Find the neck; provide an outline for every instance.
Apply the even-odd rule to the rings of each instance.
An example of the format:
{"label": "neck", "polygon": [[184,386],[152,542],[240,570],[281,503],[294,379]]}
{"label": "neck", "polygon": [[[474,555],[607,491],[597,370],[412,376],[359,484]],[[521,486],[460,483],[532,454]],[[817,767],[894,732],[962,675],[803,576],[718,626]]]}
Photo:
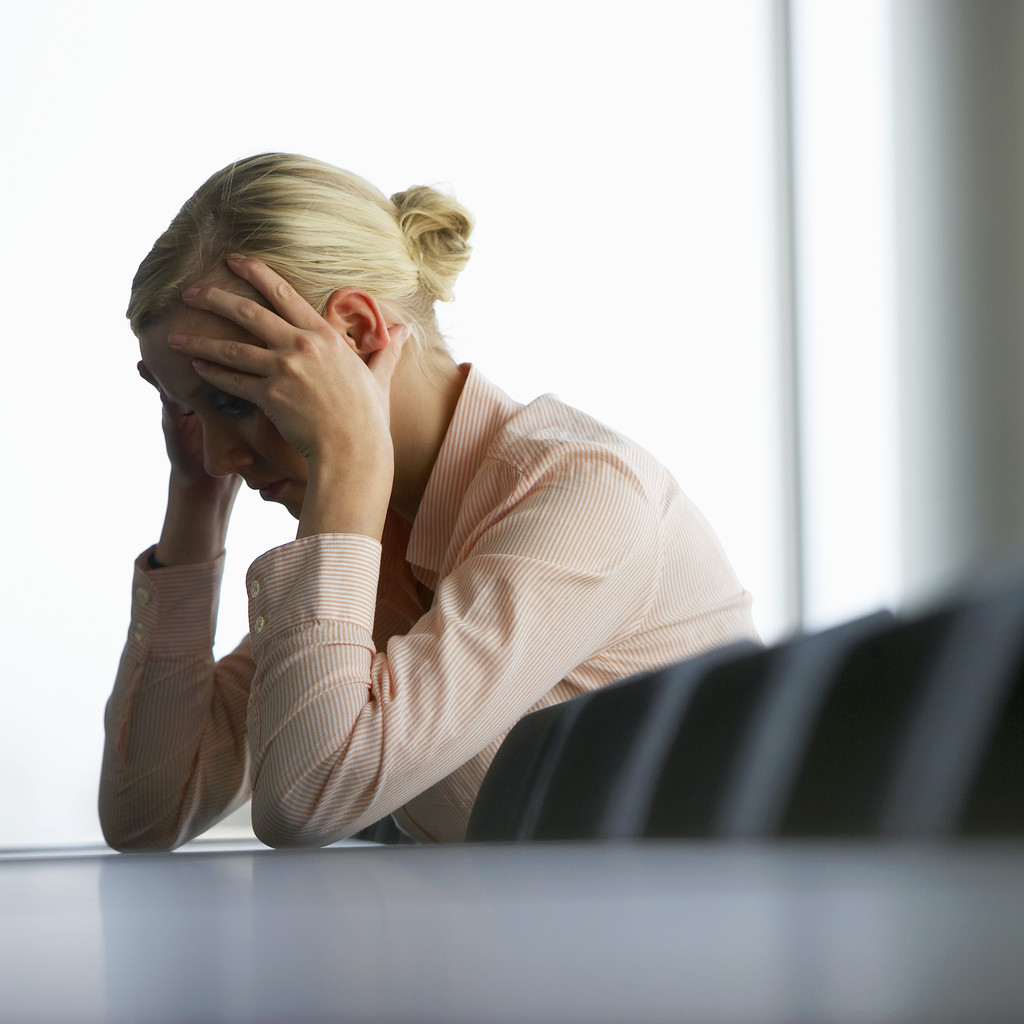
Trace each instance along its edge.
{"label": "neck", "polygon": [[391,430],[394,447],[395,474],[390,507],[410,523],[414,520],[434,465],[455,411],[465,380],[464,372],[445,354],[425,357],[422,365],[409,353],[396,370],[391,392]]}

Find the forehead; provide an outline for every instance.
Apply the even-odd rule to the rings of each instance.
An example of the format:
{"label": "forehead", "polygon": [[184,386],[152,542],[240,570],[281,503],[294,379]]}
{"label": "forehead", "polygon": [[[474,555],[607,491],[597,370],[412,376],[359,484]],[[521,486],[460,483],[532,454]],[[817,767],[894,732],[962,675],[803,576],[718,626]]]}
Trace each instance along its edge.
{"label": "forehead", "polygon": [[[171,349],[166,341],[170,333],[181,333],[215,339],[234,340],[262,346],[261,341],[238,325],[231,321],[208,311],[195,309],[181,304],[173,307],[158,319],[139,331],[138,338],[142,360],[171,400],[188,405],[190,397],[199,389],[209,387],[192,368],[192,357]],[[266,300],[247,286],[230,289],[266,304]]]}

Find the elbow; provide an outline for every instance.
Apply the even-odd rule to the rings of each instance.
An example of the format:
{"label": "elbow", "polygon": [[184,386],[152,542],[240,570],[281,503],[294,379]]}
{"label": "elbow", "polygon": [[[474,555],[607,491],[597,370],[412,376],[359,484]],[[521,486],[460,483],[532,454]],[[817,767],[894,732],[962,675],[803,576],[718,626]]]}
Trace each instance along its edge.
{"label": "elbow", "polygon": [[254,812],[252,820],[252,828],[257,839],[266,846],[278,849],[296,848],[327,845],[321,842],[309,841],[306,837],[306,830],[293,824],[280,821],[276,816],[265,815],[258,815]]}
{"label": "elbow", "polygon": [[328,800],[322,790],[316,798],[298,798],[296,785],[287,785],[264,770],[253,786],[251,809],[253,831],[259,841],[273,848],[322,847],[350,836],[370,821],[365,814],[359,814],[347,800],[337,798],[335,791]]}
{"label": "elbow", "polygon": [[169,836],[163,829],[133,827],[131,823],[121,820],[105,820],[101,815],[101,829],[104,840],[109,847],[120,853],[148,853],[169,852],[181,845],[183,841],[175,836]]}
{"label": "elbow", "polygon": [[268,846],[276,848],[320,847],[340,839],[344,835],[318,825],[314,817],[300,812],[288,806],[287,802],[277,799],[263,791],[254,788],[251,811],[253,831],[258,840]]}
{"label": "elbow", "polygon": [[186,842],[189,837],[178,821],[170,817],[156,817],[146,814],[136,801],[116,800],[102,789],[99,804],[99,823],[104,840],[109,847],[120,853],[169,852]]}
{"label": "elbow", "polygon": [[319,847],[335,841],[336,837],[318,829],[308,820],[286,811],[270,802],[257,801],[254,795],[252,810],[252,826],[254,834],[261,843],[274,848]]}
{"label": "elbow", "polygon": [[170,852],[176,848],[175,844],[160,842],[138,841],[133,838],[123,840],[105,838],[105,842],[116,852],[124,854],[141,853],[163,853]]}

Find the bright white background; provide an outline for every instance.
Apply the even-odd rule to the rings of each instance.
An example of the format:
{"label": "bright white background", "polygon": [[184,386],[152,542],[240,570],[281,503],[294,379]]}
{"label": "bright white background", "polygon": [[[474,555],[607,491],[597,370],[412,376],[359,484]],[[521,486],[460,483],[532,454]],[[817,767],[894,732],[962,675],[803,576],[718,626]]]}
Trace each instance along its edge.
{"label": "bright white background", "polygon": [[[156,395],[135,375],[136,347],[123,316],[134,269],[180,205],[209,174],[234,158],[273,148],[307,153],[357,171],[389,193],[416,183],[448,183],[477,217],[474,254],[451,307],[438,307],[454,351],[522,401],[551,390],[640,441],[668,465],[714,525],[754,601],[757,624],[772,641],[797,625],[788,605],[780,415],[775,153],[770,4],[765,0],[615,4],[526,0],[504,8],[463,0],[377,4],[298,0],[288,3],[43,2],[9,13],[0,49],[4,204],[2,262],[5,582],[0,606],[4,667],[0,704],[0,847],[92,842],[100,838],[94,807],[102,737],[100,720],[128,623],[132,560],[158,536],[166,476]],[[242,576],[252,557],[292,536],[292,519],[245,493],[233,521],[218,648],[232,647],[245,628]],[[825,594],[817,618],[835,617],[885,597],[886,505],[877,510],[882,547],[854,533],[811,495],[807,512],[825,546],[838,535],[862,582],[842,599]],[[809,151],[801,157],[818,201],[805,227],[810,247],[831,235],[830,167]],[[868,3],[836,38],[833,60],[856,62],[858,45],[877,51],[877,3]],[[876,191],[844,216],[875,247],[885,196]],[[865,139],[879,135],[870,90],[845,96]],[[846,435],[842,450],[850,471],[878,475],[877,460]],[[806,308],[802,316],[827,334],[829,318],[855,331],[849,308],[839,317],[825,305]],[[850,363],[814,371],[838,400],[847,392]],[[858,309],[884,309],[884,285],[867,283]],[[877,376],[871,352],[857,360],[857,378]],[[848,236],[843,259],[858,260]]]}

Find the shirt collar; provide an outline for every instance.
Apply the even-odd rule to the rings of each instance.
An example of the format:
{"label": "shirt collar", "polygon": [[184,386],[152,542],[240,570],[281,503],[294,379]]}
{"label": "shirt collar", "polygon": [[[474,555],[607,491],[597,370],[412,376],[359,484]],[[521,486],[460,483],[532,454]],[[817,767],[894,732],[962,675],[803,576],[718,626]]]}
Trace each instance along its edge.
{"label": "shirt collar", "polygon": [[421,582],[436,590],[444,560],[464,498],[496,435],[521,406],[489,381],[468,363],[460,367],[466,375],[466,380],[451,421],[429,478],[413,524],[406,556]]}

